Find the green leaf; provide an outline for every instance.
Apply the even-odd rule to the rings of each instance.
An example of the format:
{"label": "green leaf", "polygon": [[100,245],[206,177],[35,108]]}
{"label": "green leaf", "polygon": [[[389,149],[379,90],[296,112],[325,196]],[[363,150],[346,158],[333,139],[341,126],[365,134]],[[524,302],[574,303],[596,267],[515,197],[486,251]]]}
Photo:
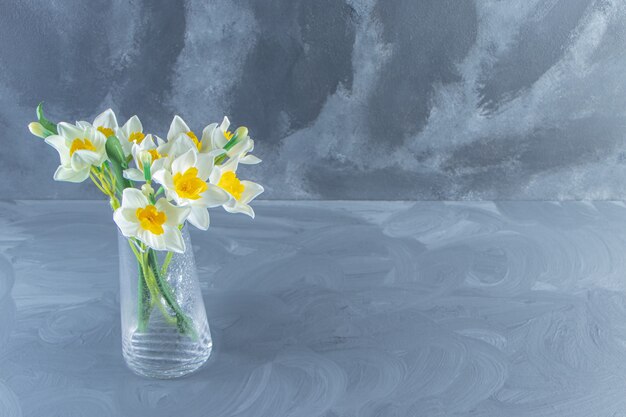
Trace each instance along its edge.
{"label": "green leaf", "polygon": [[127,179],[123,177],[123,171],[128,168],[128,165],[125,158],[123,149],[117,137],[113,135],[108,138],[107,139],[105,147],[109,159],[111,171],[115,177],[116,183],[116,190],[121,195],[124,189],[132,186],[131,182]]}
{"label": "green leaf", "polygon": [[107,154],[111,160],[117,162],[122,168],[126,169],[128,166],[123,149],[119,140],[115,135],[108,136],[105,147]]}
{"label": "green leaf", "polygon": [[53,133],[54,134],[58,134],[57,127],[57,125],[46,118],[45,117],[43,113],[43,102],[40,102],[38,106],[37,107],[36,112],[39,123],[47,130]]}

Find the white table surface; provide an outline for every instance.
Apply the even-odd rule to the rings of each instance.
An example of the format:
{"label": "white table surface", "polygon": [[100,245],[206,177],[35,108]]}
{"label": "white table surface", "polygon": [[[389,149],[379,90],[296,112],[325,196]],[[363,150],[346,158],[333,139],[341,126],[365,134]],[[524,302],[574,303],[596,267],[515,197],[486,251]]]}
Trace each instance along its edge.
{"label": "white table surface", "polygon": [[174,381],[150,380],[133,375],[123,364],[120,343],[116,230],[105,202],[60,202],[5,202],[0,205],[0,416],[109,416],[252,416],[256,417],[309,416],[508,416],[626,416],[626,207],[621,203],[484,202],[480,203],[298,202],[259,202],[256,220],[214,209],[209,232],[191,232],[214,343],[212,358],[197,374]]}

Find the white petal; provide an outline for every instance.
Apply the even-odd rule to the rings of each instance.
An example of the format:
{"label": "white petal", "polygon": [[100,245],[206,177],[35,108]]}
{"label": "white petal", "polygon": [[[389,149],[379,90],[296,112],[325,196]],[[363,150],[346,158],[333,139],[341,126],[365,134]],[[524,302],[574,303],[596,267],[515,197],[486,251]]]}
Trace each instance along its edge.
{"label": "white petal", "polygon": [[253,145],[251,140],[248,138],[239,142],[232,148],[228,151],[228,156],[231,157],[241,156],[250,151],[253,149]]}
{"label": "white petal", "polygon": [[226,211],[232,213],[242,213],[254,218],[255,216],[254,210],[248,205],[240,202],[238,202],[233,206],[226,206],[228,205],[223,206]]}
{"label": "white petal", "polygon": [[213,169],[214,163],[214,157],[206,154],[198,154],[197,159],[195,165],[198,170],[198,177],[204,181],[207,181]]}
{"label": "white petal", "polygon": [[152,134],[147,134],[142,141],[139,147],[143,150],[156,149],[156,145],[153,138]]}
{"label": "white petal", "polygon": [[85,129],[77,127],[68,123],[60,122],[57,126],[57,130],[60,135],[70,140],[73,140],[77,138],[81,138],[82,139],[85,135]]}
{"label": "white petal", "polygon": [[67,145],[67,141],[65,137],[58,135],[52,135],[45,138],[45,142],[54,148],[58,152],[60,159],[62,165],[69,165],[70,157],[69,153],[70,149]]}
{"label": "white petal", "polygon": [[153,135],[156,137],[157,141],[157,145],[160,146],[165,145],[163,144],[168,143],[165,140],[156,135]]}
{"label": "white petal", "polygon": [[92,143],[96,149],[105,151],[104,150],[107,138],[100,132],[95,129],[89,128],[86,132],[87,136],[91,139]]}
{"label": "white petal", "polygon": [[227,162],[221,166],[222,172],[224,172],[231,171],[236,172],[238,167],[239,159],[238,157],[234,157],[230,159]]}
{"label": "white petal", "polygon": [[124,152],[124,155],[127,157],[132,155],[132,150],[133,142],[128,141],[128,136],[124,134],[119,128],[117,132],[116,132],[116,134]]}
{"label": "white petal", "polygon": [[178,196],[176,192],[170,189],[167,189],[165,186],[165,195],[167,200],[172,201],[179,203],[182,202],[179,200],[181,200]]}
{"label": "white petal", "polygon": [[130,168],[123,171],[123,177],[132,181],[138,181],[140,182],[145,180],[143,173],[143,172],[138,169],[134,168]]}
{"label": "white petal", "polygon": [[190,149],[182,155],[175,159],[172,164],[172,172],[177,173],[183,173],[189,168],[196,165],[197,159],[197,151]]}
{"label": "white petal", "polygon": [[159,151],[162,155],[166,155],[172,160],[183,154],[190,149],[197,151],[197,148],[191,139],[186,135],[182,135],[169,141],[159,146]]}
{"label": "white petal", "polygon": [[139,223],[137,222],[130,221],[126,212],[129,210],[121,207],[114,212],[113,218],[115,222],[123,235],[127,237],[133,237],[137,235],[139,228]]}
{"label": "white petal", "polygon": [[240,202],[246,204],[250,202],[264,191],[264,188],[259,184],[249,181],[241,181],[242,185],[244,185],[244,190],[241,195]]}
{"label": "white petal", "polygon": [[89,177],[89,167],[81,170],[74,170],[70,168],[59,166],[55,172],[53,178],[56,181],[64,181],[69,182],[78,183],[82,182]]}
{"label": "white petal", "polygon": [[220,129],[225,132],[226,131],[229,129],[230,123],[229,118],[225,116],[220,126]]}
{"label": "white petal", "polygon": [[188,218],[189,222],[196,227],[201,230],[208,230],[210,221],[208,209],[205,207],[196,206],[192,206],[191,211]]}
{"label": "white petal", "polygon": [[185,244],[181,232],[178,228],[165,228],[163,235],[166,247],[164,248],[167,250],[179,253],[185,253]]}
{"label": "white petal", "polygon": [[138,116],[134,115],[126,122],[122,128],[127,135],[129,135],[133,133],[134,132],[143,132],[143,127],[141,122]]}
{"label": "white petal", "polygon": [[67,145],[66,138],[62,136],[58,135],[51,135],[46,138],[45,139],[44,141],[58,151],[59,153],[64,152],[69,152],[69,148]]}
{"label": "white petal", "polygon": [[205,154],[214,158],[220,155],[225,154],[226,154],[226,151],[223,149],[214,149],[210,151],[205,153]]}
{"label": "white petal", "polygon": [[262,160],[255,156],[250,154],[248,155],[247,155],[242,158],[240,158],[239,162],[242,164],[253,165],[262,162]]}
{"label": "white petal", "polygon": [[157,172],[157,171],[165,169],[166,158],[159,158],[151,164],[151,172]]}
{"label": "white petal", "polygon": [[205,143],[211,144],[212,137],[214,132],[217,127],[217,123],[211,123],[204,128],[202,132],[202,136],[201,141],[203,145],[203,149],[205,147]]}
{"label": "white petal", "polygon": [[88,150],[83,150],[81,149],[74,152],[70,158],[70,164],[73,170],[80,170],[88,168],[92,165],[99,165],[100,155],[96,152]]}
{"label": "white petal", "polygon": [[86,129],[93,126],[88,122],[84,121],[77,121],[75,125],[82,129]]}
{"label": "white petal", "polygon": [[137,189],[133,188],[127,188],[123,190],[122,205],[124,208],[135,209],[142,207],[145,207],[149,203],[147,199],[141,191]]}
{"label": "white petal", "polygon": [[138,238],[145,243],[150,247],[156,250],[167,250],[166,238],[165,240],[166,234],[165,229],[163,234],[157,235],[150,232],[146,230],[140,228],[138,232]]}
{"label": "white petal", "polygon": [[202,193],[199,200],[196,202],[205,207],[216,207],[227,203],[231,198],[230,194],[225,191],[221,188],[217,186],[212,184],[208,184],[208,189]]}
{"label": "white petal", "polygon": [[164,169],[163,169],[155,171],[152,176],[155,181],[164,186],[165,189],[173,189],[173,181],[171,173]]}
{"label": "white petal", "polygon": [[211,184],[218,184],[222,174],[222,168],[218,166],[214,166],[213,170],[212,171],[209,176],[209,180]]}
{"label": "white petal", "polygon": [[112,109],[107,109],[95,118],[93,126],[98,127],[104,127],[114,129],[118,128],[118,125],[116,117]]}
{"label": "white petal", "polygon": [[177,137],[182,134],[189,132],[190,130],[188,126],[180,116],[176,115],[171,123],[167,136],[167,140],[169,141]]}
{"label": "white petal", "polygon": [[228,142],[228,139],[224,136],[224,131],[220,129],[216,129],[213,134],[212,137],[212,148],[219,149],[223,148]]}
{"label": "white petal", "polygon": [[166,215],[167,219],[165,224],[174,228],[178,227],[178,225],[182,224],[189,215],[190,211],[190,207],[178,207],[173,205],[164,198],[160,198],[156,203],[156,207],[158,211],[163,211]]}

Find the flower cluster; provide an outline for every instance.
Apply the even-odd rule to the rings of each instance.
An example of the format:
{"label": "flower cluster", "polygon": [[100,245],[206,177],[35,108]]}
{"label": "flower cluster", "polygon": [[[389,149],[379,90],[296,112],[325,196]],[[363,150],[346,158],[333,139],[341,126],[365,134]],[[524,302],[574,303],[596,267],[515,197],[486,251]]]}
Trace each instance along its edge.
{"label": "flower cluster", "polygon": [[180,230],[187,220],[196,227],[205,231],[210,225],[209,209],[221,206],[229,213],[243,213],[254,218],[254,211],[248,204],[263,191],[263,187],[256,183],[238,178],[237,169],[242,164],[256,164],[262,161],[252,154],[254,143],[244,126],[231,131],[229,119],[225,117],[222,122],[206,125],[199,138],[179,116],[174,116],[165,139],[145,131],[138,117],[134,116],[121,126],[112,110],[107,110],[95,118],[92,124],[81,120],[75,124],[61,122],[56,125],[45,118],[40,104],[37,110],[38,121],[30,124],[29,129],[57,151],[61,162],[53,176],[56,181],[82,182],[89,178],[109,199],[114,212],[113,218],[123,235],[136,240],[155,250],[182,252],[186,249]]}

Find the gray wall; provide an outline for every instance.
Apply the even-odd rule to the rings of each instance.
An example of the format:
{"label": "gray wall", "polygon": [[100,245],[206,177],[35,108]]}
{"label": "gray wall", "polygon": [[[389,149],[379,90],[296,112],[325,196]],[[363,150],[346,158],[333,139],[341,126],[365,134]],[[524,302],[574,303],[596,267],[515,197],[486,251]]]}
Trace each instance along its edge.
{"label": "gray wall", "polygon": [[265,164],[245,172],[267,186],[266,198],[363,199],[626,199],[626,93],[622,76],[626,73],[626,7],[623,0],[342,0],[188,0],[183,2],[144,0],[85,1],[67,0],[60,2],[3,0],[0,11],[0,122],[4,147],[0,157],[1,195],[7,198],[79,198],[99,196],[89,185],[54,183],[51,178],[58,161],[54,151],[28,134],[26,127],[39,100],[45,100],[51,118],[68,120],[89,119],[110,105],[123,119],[137,113],[149,129],[164,135],[173,114],[178,112],[196,128],[227,113],[236,124],[243,123],[250,127]]}

